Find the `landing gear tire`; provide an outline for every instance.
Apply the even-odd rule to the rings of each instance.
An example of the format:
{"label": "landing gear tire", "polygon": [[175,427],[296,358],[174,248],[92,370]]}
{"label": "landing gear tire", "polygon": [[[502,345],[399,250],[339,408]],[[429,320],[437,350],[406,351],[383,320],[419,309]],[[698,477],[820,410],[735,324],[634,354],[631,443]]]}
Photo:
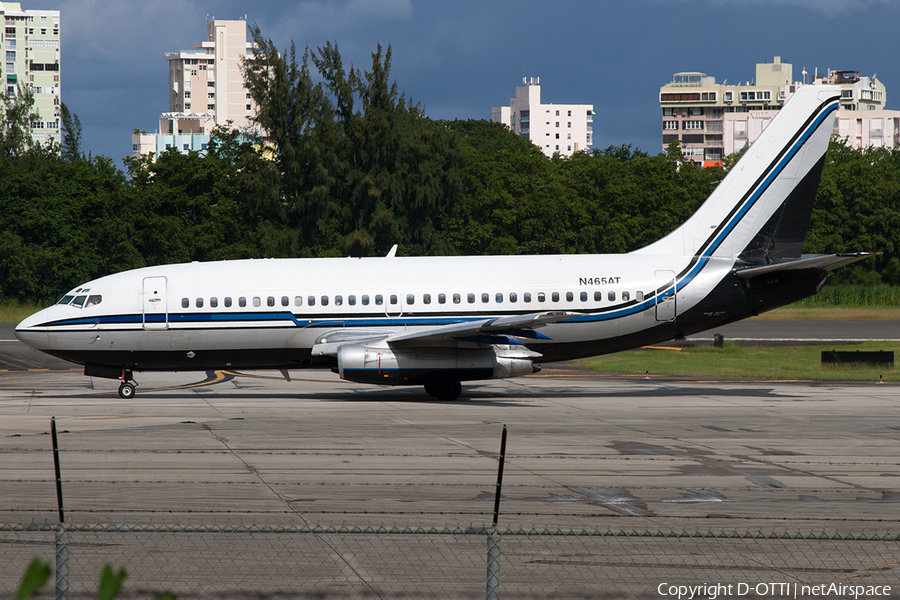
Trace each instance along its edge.
{"label": "landing gear tire", "polygon": [[118,389],[118,394],[121,398],[125,399],[129,399],[133,397],[136,392],[134,384],[129,382],[123,382]]}
{"label": "landing gear tire", "polygon": [[424,385],[426,393],[435,398],[442,401],[453,401],[459,398],[461,391],[461,384],[458,380],[450,379],[442,379],[428,382]]}

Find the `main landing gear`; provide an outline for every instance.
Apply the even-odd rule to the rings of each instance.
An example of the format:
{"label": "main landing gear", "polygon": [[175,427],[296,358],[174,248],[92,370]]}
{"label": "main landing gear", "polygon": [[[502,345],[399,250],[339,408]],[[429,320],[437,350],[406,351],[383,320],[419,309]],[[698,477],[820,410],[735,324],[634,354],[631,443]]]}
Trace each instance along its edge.
{"label": "main landing gear", "polygon": [[460,381],[453,379],[442,378],[433,380],[426,382],[424,386],[426,393],[435,398],[442,401],[453,401],[459,398],[462,389]]}
{"label": "main landing gear", "polygon": [[135,396],[137,383],[134,379],[131,371],[125,370],[120,378],[123,380],[118,389],[118,395],[124,399],[130,399]]}

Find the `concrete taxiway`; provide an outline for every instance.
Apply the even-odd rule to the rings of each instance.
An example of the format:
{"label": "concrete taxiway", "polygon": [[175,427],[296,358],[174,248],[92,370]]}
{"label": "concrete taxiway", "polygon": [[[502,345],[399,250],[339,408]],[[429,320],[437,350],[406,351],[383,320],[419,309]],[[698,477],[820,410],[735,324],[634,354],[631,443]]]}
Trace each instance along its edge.
{"label": "concrete taxiway", "polygon": [[0,373],[0,523],[55,522],[57,511],[49,428],[52,415],[58,422],[66,519],[71,523],[230,523],[324,525],[486,525],[491,521],[502,424],[508,425],[509,437],[500,524],[527,527],[823,528],[896,530],[900,507],[900,387],[892,384],[712,380],[607,376],[559,364],[527,378],[466,384],[461,400],[447,403],[430,399],[421,388],[382,388],[344,382],[329,372],[294,372],[291,383],[269,372],[138,374],[138,396],[126,401],[116,396],[117,381],[84,377],[79,370],[7,371]]}

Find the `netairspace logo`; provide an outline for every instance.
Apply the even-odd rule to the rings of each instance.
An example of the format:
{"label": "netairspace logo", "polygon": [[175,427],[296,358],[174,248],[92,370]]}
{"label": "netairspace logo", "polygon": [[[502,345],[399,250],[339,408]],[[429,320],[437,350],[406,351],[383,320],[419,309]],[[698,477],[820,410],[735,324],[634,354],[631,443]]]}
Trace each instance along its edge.
{"label": "netairspace logo", "polygon": [[825,597],[830,596],[857,599],[890,596],[892,586],[828,584],[814,585],[781,582],[721,584],[683,585],[661,583],[657,589],[658,595],[674,598],[678,600],[714,600],[718,598],[746,596],[752,594],[759,596],[792,598]]}

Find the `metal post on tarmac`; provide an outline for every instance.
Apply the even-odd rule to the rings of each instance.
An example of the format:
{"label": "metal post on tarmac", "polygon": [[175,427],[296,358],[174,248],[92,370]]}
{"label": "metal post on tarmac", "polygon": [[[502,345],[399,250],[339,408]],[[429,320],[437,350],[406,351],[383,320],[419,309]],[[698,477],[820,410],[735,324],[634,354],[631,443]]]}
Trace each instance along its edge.
{"label": "metal post on tarmac", "polygon": [[487,538],[488,552],[486,594],[486,600],[499,600],[500,554],[500,537],[497,531],[502,486],[502,482],[505,459],[507,435],[507,427],[504,423],[502,434],[499,461],[492,526]]}
{"label": "metal post on tarmac", "polygon": [[56,600],[66,600],[68,591],[68,535],[65,530],[61,476],[57,431],[55,417],[51,417],[51,434],[54,462],[58,508],[59,523],[56,529]]}

